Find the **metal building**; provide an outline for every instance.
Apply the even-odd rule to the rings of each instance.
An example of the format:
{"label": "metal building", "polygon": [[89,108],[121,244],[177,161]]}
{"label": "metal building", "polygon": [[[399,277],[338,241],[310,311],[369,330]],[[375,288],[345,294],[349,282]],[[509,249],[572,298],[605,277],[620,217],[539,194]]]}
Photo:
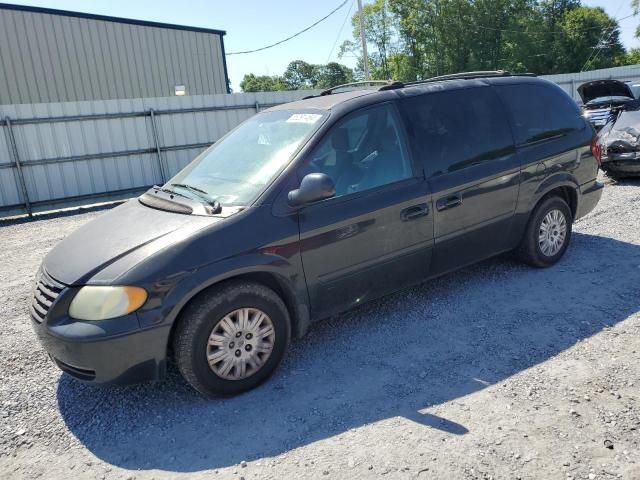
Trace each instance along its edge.
{"label": "metal building", "polygon": [[18,104],[158,97],[228,93],[228,79],[223,39],[224,31],[96,15],[67,11],[6,4],[0,3],[0,104]]}
{"label": "metal building", "polygon": [[625,82],[631,82],[636,83],[640,82],[640,65],[627,65],[623,66],[574,73],[556,74],[541,76],[544,78],[558,84],[579,103],[581,103],[580,96],[576,89],[584,83],[591,81],[597,80],[616,79]]}

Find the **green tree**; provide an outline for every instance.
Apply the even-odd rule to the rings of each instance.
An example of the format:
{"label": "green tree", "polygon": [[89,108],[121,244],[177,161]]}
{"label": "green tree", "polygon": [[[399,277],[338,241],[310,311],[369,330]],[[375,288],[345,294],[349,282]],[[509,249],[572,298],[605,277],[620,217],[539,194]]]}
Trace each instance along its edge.
{"label": "green tree", "polygon": [[[374,0],[373,3],[363,5],[363,19],[368,50],[370,72],[372,79],[387,79],[391,78],[389,59],[397,50],[398,36],[398,25],[396,17],[390,9],[387,0]],[[347,40],[341,45],[340,56],[348,52],[353,53],[362,57],[361,42]],[[354,39],[360,39],[360,21],[359,14],[355,13],[351,19]],[[362,73],[362,62],[357,67],[358,73]]]}
{"label": "green tree", "polygon": [[352,82],[354,78],[354,74],[352,70],[346,66],[335,62],[331,62],[325,65],[316,65],[310,64],[301,60],[297,60],[290,63],[282,76],[269,76],[265,75],[259,76],[251,73],[245,75],[240,85],[243,92],[274,91],[305,89],[323,89],[346,83]]}
{"label": "green tree", "polygon": [[640,48],[633,48],[626,52],[624,56],[618,58],[617,65],[635,65],[640,64]]}
{"label": "green tree", "polygon": [[427,67],[426,62],[433,40],[431,39],[429,9],[424,7],[433,3],[433,1],[413,0],[388,0],[390,11],[397,17],[399,44],[404,57],[394,57],[396,70],[402,71],[407,77],[395,78],[404,81],[421,79],[430,76]]}
{"label": "green tree", "polygon": [[[518,72],[527,71],[541,74],[579,71],[586,63],[588,68],[599,68],[628,61],[620,41],[618,24],[600,8],[583,7],[579,0],[375,0],[364,9],[366,34],[373,78],[392,78],[400,80],[413,80],[462,71],[504,69]],[[359,57],[356,74],[361,75],[362,53],[359,44],[359,19],[352,18],[354,39],[343,43],[341,53],[352,52]],[[640,0],[634,0],[639,6]]]}
{"label": "green tree", "polygon": [[468,14],[471,18],[470,24],[476,28],[470,28],[471,34],[467,39],[470,53],[467,67],[472,70],[491,70],[502,69],[519,71],[524,67],[518,64],[518,57],[528,57],[532,49],[531,41],[532,37],[525,32],[536,23],[536,13],[532,6],[532,2],[527,0],[478,0]]}
{"label": "green tree", "polygon": [[388,58],[389,72],[389,79],[393,79],[403,81],[411,81],[416,80],[417,76],[415,68],[411,57],[404,53],[395,53]]}
{"label": "green tree", "polygon": [[240,86],[243,92],[279,91],[288,90],[287,85],[283,78],[279,76],[266,76],[268,75],[257,76],[251,73],[252,74],[246,74],[240,84]]}
{"label": "green tree", "polygon": [[283,77],[290,90],[305,89],[315,89],[318,82],[318,66],[310,64],[302,60],[296,60],[289,63],[289,64],[283,75]]}
{"label": "green tree", "polygon": [[322,89],[330,88],[339,85],[352,82],[354,79],[352,70],[344,65],[335,62],[331,62],[322,66],[318,66],[317,71],[317,82],[316,87]]}
{"label": "green tree", "polygon": [[[620,30],[617,21],[606,14],[603,9],[582,6],[580,0],[374,0],[363,7],[369,66],[372,79],[391,79],[409,81],[462,71],[503,69],[518,72],[526,71],[541,74],[571,72],[634,63],[640,60],[637,52],[626,53],[620,39]],[[290,63],[283,76],[277,81],[271,78],[272,89],[288,89],[326,88],[364,77],[359,18],[357,14],[352,17],[353,39],[345,41],[340,48],[340,56],[350,52],[358,58],[354,72],[340,64],[315,65],[299,60]],[[640,0],[633,0],[634,9],[640,10]]]}
{"label": "green tree", "polygon": [[[640,13],[640,0],[632,0],[631,4],[634,14],[637,15]],[[640,26],[636,28],[635,35],[638,39],[640,36]]]}
{"label": "green tree", "polygon": [[584,68],[589,69],[605,68],[614,66],[624,58],[625,50],[620,40],[620,32],[618,22],[607,15],[602,8],[578,7],[566,12],[558,25],[560,29],[557,40],[556,56],[553,71],[579,71]]}

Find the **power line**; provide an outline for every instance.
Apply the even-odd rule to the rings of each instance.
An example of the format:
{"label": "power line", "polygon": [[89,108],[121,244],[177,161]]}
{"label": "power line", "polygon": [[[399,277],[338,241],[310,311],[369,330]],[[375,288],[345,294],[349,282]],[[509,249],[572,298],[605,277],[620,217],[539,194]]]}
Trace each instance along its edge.
{"label": "power line", "polygon": [[284,39],[269,45],[255,49],[243,51],[233,52],[226,53],[226,55],[232,55],[247,54],[265,50],[276,46],[286,42],[302,34],[316,26],[322,22],[327,19],[347,4],[351,0],[344,0],[342,3],[328,14],[304,29]]}
{"label": "power line", "polygon": [[[614,32],[616,31],[617,25],[614,25],[610,27],[594,27],[578,30],[575,32],[577,33],[595,30],[602,30],[600,37],[593,49],[587,60],[580,71],[583,71],[591,63],[596,60],[602,50],[606,47]],[[553,34],[554,33],[562,33],[562,31],[532,31],[494,28],[476,24],[475,27],[481,29],[513,33],[518,33],[532,36]],[[637,12],[618,19],[614,15],[613,22],[620,22],[629,18],[637,16]],[[535,55],[537,56],[547,56],[551,54],[547,53],[545,54]],[[619,11],[622,4],[621,3],[616,11],[616,16]],[[534,43],[539,43],[545,40],[539,40]],[[605,36],[607,37],[605,41]]]}
{"label": "power line", "polygon": [[[504,29],[492,27],[476,24],[475,26],[479,28],[487,30],[504,32],[513,33],[518,33],[528,35],[546,35],[556,33],[564,33],[560,30],[552,31],[530,31],[526,30]],[[599,30],[603,27],[590,27],[584,29],[576,30],[575,33],[585,32],[593,30]],[[619,22],[635,16],[638,14],[631,14],[626,16],[619,19],[612,19],[615,21]],[[609,30],[606,26],[603,30]]]}
{"label": "power line", "polygon": [[[510,33],[516,33],[533,36],[538,35],[546,35],[556,33],[562,33],[562,31],[531,31],[525,30],[505,29],[490,27],[482,25],[476,24],[475,26],[481,29],[493,31],[496,31]],[[577,31],[579,32],[599,29],[602,27],[592,27]]]}
{"label": "power line", "polygon": [[348,10],[341,27],[337,35],[327,59],[326,63],[329,63],[331,57],[334,51],[338,41],[341,35],[345,25],[350,16],[352,10],[356,0],[352,0],[351,6]]}
{"label": "power line", "polygon": [[[615,31],[615,26],[612,26],[608,37],[607,38],[606,42],[603,43],[604,37],[606,30],[604,30],[601,37],[591,53],[589,57],[585,63],[580,71],[584,71],[588,64],[590,66],[597,58],[604,47],[609,41]],[[614,16],[615,17],[621,9],[623,0],[621,0]]]}
{"label": "power line", "polygon": [[[614,25],[608,29],[607,28],[603,29],[602,33],[592,52],[590,54],[588,58],[581,69],[580,72],[584,71],[586,67],[590,64],[593,57],[595,60],[594,54],[599,53],[600,46],[604,40],[605,35],[609,32],[609,36],[607,38],[607,42],[609,41],[615,29]],[[607,31],[610,30],[610,32]],[[618,10],[619,12],[619,7]]]}
{"label": "power line", "polygon": [[606,40],[604,40],[604,34],[606,33],[606,29],[605,31],[596,45],[593,51],[583,66],[580,72],[584,71],[588,64],[590,66],[596,60],[600,53],[608,43],[612,36],[615,31],[615,27],[612,27]]}
{"label": "power line", "polygon": [[[596,44],[591,51],[589,56],[583,65],[580,71],[581,72],[583,72],[587,66],[588,65],[589,65],[596,51],[600,44],[604,41],[604,37],[608,31],[610,29],[604,29]],[[611,29],[611,33],[613,33],[614,29],[612,27]],[[609,40],[610,38],[611,34],[608,38]]]}

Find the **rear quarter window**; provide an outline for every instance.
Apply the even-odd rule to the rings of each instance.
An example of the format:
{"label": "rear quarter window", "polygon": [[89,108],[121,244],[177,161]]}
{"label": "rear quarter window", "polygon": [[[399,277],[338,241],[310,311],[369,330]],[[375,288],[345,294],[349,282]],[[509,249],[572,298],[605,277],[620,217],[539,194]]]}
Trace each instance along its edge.
{"label": "rear quarter window", "polygon": [[513,121],[515,139],[517,144],[521,145],[545,140],[585,128],[586,124],[579,107],[557,86],[541,84],[514,84],[495,86],[511,114]]}

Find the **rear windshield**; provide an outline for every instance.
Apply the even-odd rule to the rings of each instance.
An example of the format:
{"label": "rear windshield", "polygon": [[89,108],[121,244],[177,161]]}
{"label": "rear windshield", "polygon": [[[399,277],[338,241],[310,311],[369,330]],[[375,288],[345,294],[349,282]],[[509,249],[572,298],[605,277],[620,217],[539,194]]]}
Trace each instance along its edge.
{"label": "rear windshield", "polygon": [[[200,155],[166,184],[167,189],[176,184],[188,185],[197,189],[226,206],[245,206],[261,193],[264,189],[291,160],[294,153],[317,129],[325,119],[325,112],[314,110],[298,111],[283,110],[259,113],[243,123]],[[194,200],[200,200],[199,195],[193,194]],[[189,194],[188,189],[180,193]]]}

